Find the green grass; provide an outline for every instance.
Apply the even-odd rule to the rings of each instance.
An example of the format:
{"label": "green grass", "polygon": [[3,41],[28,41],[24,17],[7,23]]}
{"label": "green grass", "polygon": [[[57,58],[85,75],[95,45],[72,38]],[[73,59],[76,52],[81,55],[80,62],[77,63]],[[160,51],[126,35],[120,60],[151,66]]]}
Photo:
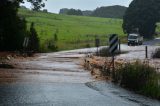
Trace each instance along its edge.
{"label": "green grass", "polygon": [[98,35],[100,37],[101,41],[101,45],[106,45],[107,43],[109,33],[110,34],[116,33],[119,34],[120,37],[124,37],[125,36],[122,29],[122,20],[118,19],[102,18],[91,17],[79,16],[72,16],[53,14],[49,13],[37,12],[29,11],[31,10],[20,9],[19,11],[19,15],[25,17],[27,22],[27,26],[30,26],[30,23],[34,21],[35,25],[37,31],[39,35],[41,48],[42,51],[46,51],[49,49],[46,47],[48,40],[54,39],[54,34],[57,33],[58,37],[57,45],[58,45],[59,50],[66,50],[79,48],[91,46],[94,46],[94,43],[95,35]]}
{"label": "green grass", "polygon": [[148,65],[150,64],[139,62],[141,61],[138,61],[134,63],[128,63],[122,66],[118,69],[116,70],[117,72],[116,77],[119,81],[121,85],[132,90],[136,91],[136,92],[150,97],[155,98],[160,100],[160,83],[159,85],[160,77],[160,73],[154,68],[150,66]]}

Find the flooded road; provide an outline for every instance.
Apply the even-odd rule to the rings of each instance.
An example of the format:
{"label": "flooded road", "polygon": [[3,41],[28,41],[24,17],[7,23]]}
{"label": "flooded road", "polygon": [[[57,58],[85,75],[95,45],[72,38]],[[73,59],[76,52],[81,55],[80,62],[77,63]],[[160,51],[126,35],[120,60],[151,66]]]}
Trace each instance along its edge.
{"label": "flooded road", "polygon": [[41,54],[37,54],[37,56],[33,58],[21,59],[18,60],[14,63],[15,69],[0,69],[1,72],[5,72],[5,75],[3,77],[0,73],[0,106],[160,106],[160,102],[155,100],[150,99],[133,93],[119,87],[109,82],[98,81],[93,78],[88,71],[83,69],[82,62],[82,57],[86,55],[83,53],[94,51],[97,49],[93,48],[91,49],[83,49],[64,52],[51,53]]}

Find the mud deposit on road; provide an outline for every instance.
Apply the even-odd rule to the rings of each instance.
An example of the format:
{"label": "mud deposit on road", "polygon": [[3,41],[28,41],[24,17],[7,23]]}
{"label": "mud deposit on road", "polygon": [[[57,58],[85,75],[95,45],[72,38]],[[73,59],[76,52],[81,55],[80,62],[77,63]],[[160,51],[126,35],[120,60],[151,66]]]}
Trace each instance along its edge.
{"label": "mud deposit on road", "polygon": [[[15,81],[18,82],[48,82],[63,82],[80,83],[84,83],[88,81],[91,81],[92,79],[88,72],[86,72],[80,64],[80,61],[79,56],[82,57],[79,55],[74,55],[76,54],[70,55],[70,53],[62,54],[61,51],[58,55],[58,53],[48,54],[38,54],[38,56],[37,57],[22,59],[16,59],[12,60],[12,62],[15,68],[13,69],[0,69],[0,81],[3,82],[4,80],[4,83],[6,79],[12,81],[6,81],[9,82],[13,82]],[[8,76],[8,77],[6,76],[7,74]],[[6,78],[4,77],[5,75],[6,77]],[[15,80],[13,81],[13,78]]]}
{"label": "mud deposit on road", "polygon": [[[77,50],[65,52],[50,53],[42,54],[37,54],[36,57],[30,58],[25,58],[15,59],[12,61],[15,68],[13,69],[0,69],[0,106],[142,106],[150,106],[154,101],[154,106],[159,106],[160,104],[159,102],[139,96],[135,96],[135,94],[129,92],[111,84],[107,82],[99,81],[98,82],[91,76],[90,72],[84,69],[81,63],[81,59],[87,51],[93,51],[86,49],[82,50]],[[147,102],[142,101],[146,100]]]}

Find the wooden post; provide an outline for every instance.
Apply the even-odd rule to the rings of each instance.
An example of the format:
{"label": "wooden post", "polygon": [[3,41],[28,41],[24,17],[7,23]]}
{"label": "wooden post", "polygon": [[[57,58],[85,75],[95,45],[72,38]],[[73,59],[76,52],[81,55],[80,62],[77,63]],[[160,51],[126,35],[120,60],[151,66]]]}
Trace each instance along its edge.
{"label": "wooden post", "polygon": [[146,59],[148,58],[148,47],[146,45],[145,49]]}
{"label": "wooden post", "polygon": [[119,53],[121,53],[121,42],[119,38]]}
{"label": "wooden post", "polygon": [[114,56],[113,54],[112,58],[112,62],[113,66],[112,75],[113,81],[115,81],[115,67],[114,60],[115,62]]}
{"label": "wooden post", "polygon": [[97,49],[97,56],[99,56],[98,46]]}

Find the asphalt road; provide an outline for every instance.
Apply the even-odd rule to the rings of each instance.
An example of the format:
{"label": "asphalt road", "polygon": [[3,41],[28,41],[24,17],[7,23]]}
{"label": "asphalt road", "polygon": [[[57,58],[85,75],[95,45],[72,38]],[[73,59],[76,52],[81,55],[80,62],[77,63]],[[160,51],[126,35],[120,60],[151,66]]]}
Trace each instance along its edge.
{"label": "asphalt road", "polygon": [[160,44],[160,38],[155,38],[155,39],[148,41],[146,41],[142,44],[147,45],[155,45]]}
{"label": "asphalt road", "polygon": [[[82,57],[88,52],[94,51],[97,49],[93,48],[91,49],[83,49],[70,51],[53,53],[39,54],[38,53],[36,57],[32,58],[23,59],[19,59],[15,61],[15,69],[0,69],[0,71],[6,72],[10,74],[10,75],[4,78],[0,77],[0,106],[160,106],[160,102],[135,94],[109,82],[99,81],[94,80],[88,71],[82,68],[80,58]],[[133,58],[133,54],[135,58],[143,58],[144,46],[134,47],[129,47],[125,45],[122,45],[122,49],[130,51],[128,54],[121,55],[120,57]],[[137,53],[137,56],[132,53],[132,52]]]}

